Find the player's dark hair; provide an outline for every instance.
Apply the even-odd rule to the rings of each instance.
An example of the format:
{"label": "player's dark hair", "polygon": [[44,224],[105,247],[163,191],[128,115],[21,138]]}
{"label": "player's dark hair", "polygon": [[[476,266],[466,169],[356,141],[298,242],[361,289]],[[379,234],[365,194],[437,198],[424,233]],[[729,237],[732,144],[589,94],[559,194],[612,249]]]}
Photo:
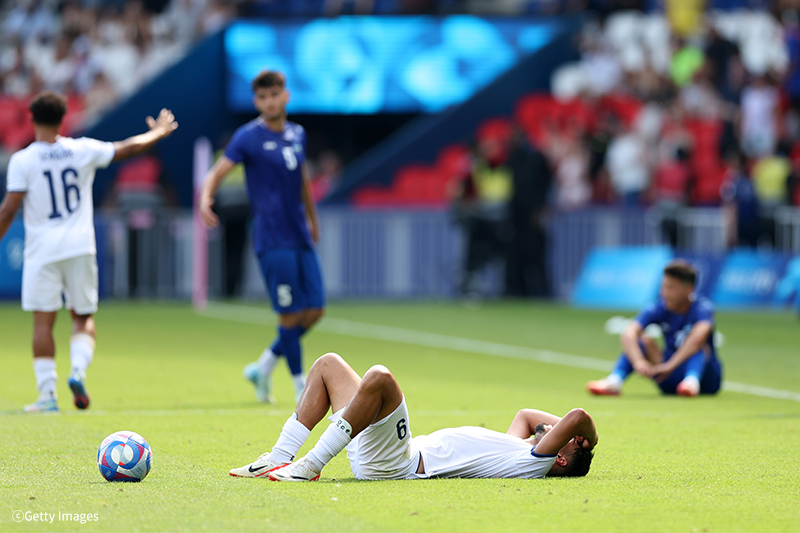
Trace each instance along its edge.
{"label": "player's dark hair", "polygon": [[697,273],[694,267],[687,261],[679,259],[671,262],[664,268],[664,275],[675,279],[689,285],[694,286],[697,278]]}
{"label": "player's dark hair", "polygon": [[67,111],[67,101],[65,97],[53,91],[43,91],[36,95],[30,103],[29,108],[34,123],[46,126],[58,126],[62,123],[63,118]]}
{"label": "player's dark hair", "polygon": [[264,70],[257,75],[252,81],[251,86],[254,93],[260,88],[270,88],[274,87],[285,88],[285,77],[281,72],[268,70]]}
{"label": "player's dark hair", "polygon": [[592,451],[582,448],[576,448],[576,449],[567,465],[560,470],[559,477],[582,477],[587,475],[590,469],[592,460],[594,455]]}

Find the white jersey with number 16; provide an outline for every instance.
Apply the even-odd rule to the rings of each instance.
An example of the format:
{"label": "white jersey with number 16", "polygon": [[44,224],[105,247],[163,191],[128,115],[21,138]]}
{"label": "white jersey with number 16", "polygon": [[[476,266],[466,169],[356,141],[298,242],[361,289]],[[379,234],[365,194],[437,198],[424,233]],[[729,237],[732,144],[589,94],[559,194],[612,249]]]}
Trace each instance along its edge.
{"label": "white jersey with number 16", "polygon": [[115,154],[114,144],[93,139],[60,137],[55,143],[35,142],[12,156],[8,167],[7,192],[24,192],[25,262],[29,264],[46,264],[78,256],[97,253],[94,230],[92,189],[96,169],[108,167]]}

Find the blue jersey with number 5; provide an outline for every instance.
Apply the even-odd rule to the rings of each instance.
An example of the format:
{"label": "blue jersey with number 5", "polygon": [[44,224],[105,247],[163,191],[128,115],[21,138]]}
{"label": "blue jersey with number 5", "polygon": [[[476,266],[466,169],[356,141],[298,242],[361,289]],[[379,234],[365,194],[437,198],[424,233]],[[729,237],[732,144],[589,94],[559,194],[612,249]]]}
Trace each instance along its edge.
{"label": "blue jersey with number 5", "polygon": [[225,151],[225,156],[233,162],[244,163],[247,189],[254,218],[254,244],[257,255],[269,250],[283,249],[312,248],[312,241],[307,227],[302,192],[303,183],[302,168],[305,158],[307,143],[305,131],[300,125],[287,121],[283,132],[276,132],[268,128],[260,117],[238,128]]}

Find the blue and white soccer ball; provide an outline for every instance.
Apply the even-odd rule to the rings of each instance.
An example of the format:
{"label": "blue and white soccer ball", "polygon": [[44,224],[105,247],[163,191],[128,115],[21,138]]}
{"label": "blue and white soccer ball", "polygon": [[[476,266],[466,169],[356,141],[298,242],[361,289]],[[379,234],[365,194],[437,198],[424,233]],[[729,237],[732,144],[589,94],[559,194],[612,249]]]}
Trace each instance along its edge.
{"label": "blue and white soccer ball", "polygon": [[107,481],[117,481],[138,482],[145,478],[151,469],[152,459],[152,452],[146,440],[138,434],[130,431],[119,431],[110,435],[103,440],[98,450],[97,461],[101,473]]}

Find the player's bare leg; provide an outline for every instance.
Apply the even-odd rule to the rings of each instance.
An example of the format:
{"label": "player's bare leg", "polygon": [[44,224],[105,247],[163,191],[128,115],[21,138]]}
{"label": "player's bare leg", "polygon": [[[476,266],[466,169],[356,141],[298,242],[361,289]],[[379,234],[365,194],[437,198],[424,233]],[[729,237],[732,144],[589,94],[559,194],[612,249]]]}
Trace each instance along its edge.
{"label": "player's bare leg", "polygon": [[345,448],[350,441],[375,421],[380,420],[392,414],[400,405],[403,399],[402,391],[393,376],[387,368],[379,365],[371,368],[361,381],[355,394],[350,401],[341,417],[328,427],[312,450],[304,457],[292,464],[276,469],[269,474],[269,478],[274,481],[314,481],[319,479],[321,470],[331,459]]}
{"label": "player's bare leg", "polygon": [[300,321],[300,325],[306,330],[310,329],[321,319],[324,314],[325,309],[321,308],[312,308],[303,311]]}
{"label": "player's bare leg", "polygon": [[70,342],[71,374],[68,383],[72,392],[75,406],[79,409],[85,409],[89,407],[90,399],[85,384],[87,370],[93,359],[96,342],[96,335],[95,322],[92,314],[80,315],[71,309],[73,325]]}
{"label": "player's bare leg", "polygon": [[328,353],[317,359],[310,369],[307,379],[305,388],[301,396],[296,409],[297,420],[309,429],[313,429],[325,416],[329,408],[335,413],[348,405],[360,389],[361,378],[340,356],[334,353]]}
{"label": "player's bare leg", "polygon": [[33,353],[33,364],[39,396],[37,402],[24,406],[24,412],[41,412],[58,411],[56,389],[57,378],[55,356],[55,342],[53,336],[53,329],[57,316],[57,312],[49,312],[33,311],[33,318],[34,322],[32,343]]}
{"label": "player's bare leg", "polygon": [[377,365],[370,368],[364,376],[354,396],[345,410],[342,416],[352,427],[351,439],[356,436],[374,422],[381,420],[394,412],[403,400],[403,395],[399,385],[392,374],[385,366]]}
{"label": "player's bare leg", "polygon": [[328,353],[319,358],[310,369],[306,386],[299,400],[296,411],[284,424],[281,433],[271,451],[261,455],[254,463],[230,470],[230,476],[241,477],[264,477],[273,471],[290,463],[299,449],[305,442],[310,432],[325,416],[329,408],[336,412],[346,407],[359,388],[360,377],[341,357],[333,353]]}

